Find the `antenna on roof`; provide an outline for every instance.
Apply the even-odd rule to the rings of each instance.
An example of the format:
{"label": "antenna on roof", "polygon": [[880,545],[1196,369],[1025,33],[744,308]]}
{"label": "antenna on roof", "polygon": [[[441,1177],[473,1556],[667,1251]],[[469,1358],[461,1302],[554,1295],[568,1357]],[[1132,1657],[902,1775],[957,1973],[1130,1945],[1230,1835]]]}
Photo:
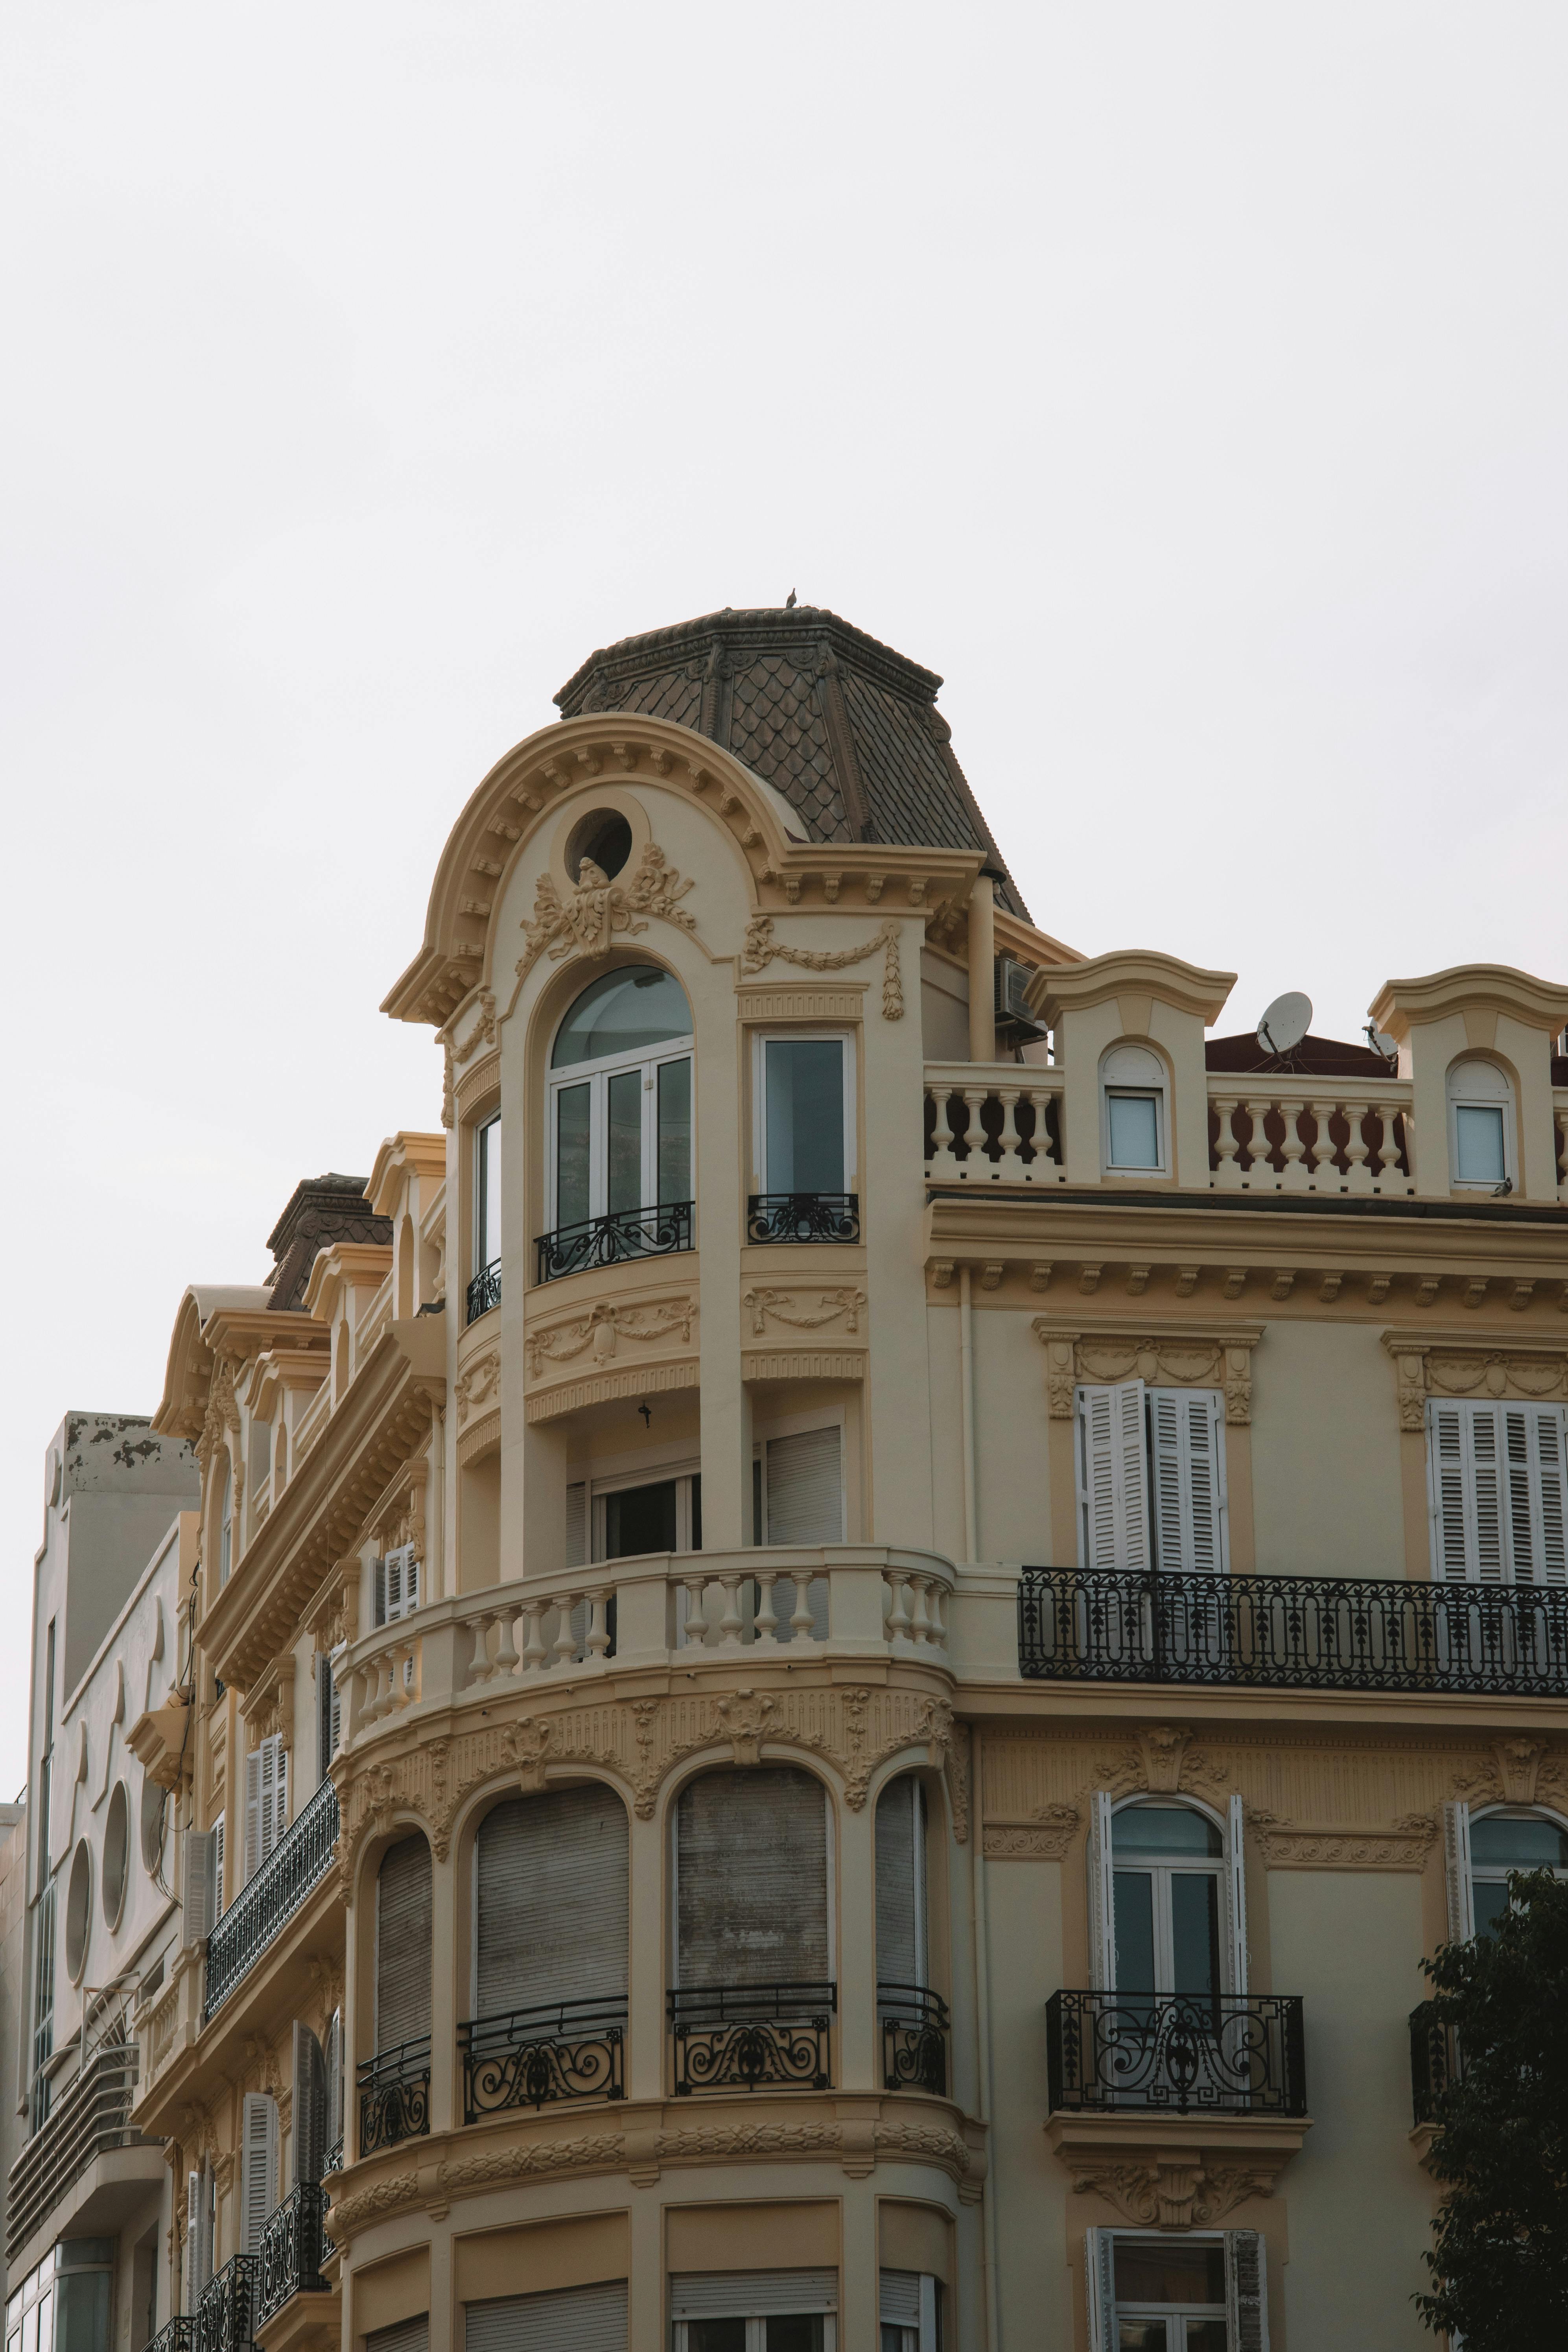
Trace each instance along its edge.
{"label": "antenna on roof", "polygon": [[1268,1007],[1258,1022],[1256,1034],[1259,1042],[1271,1055],[1279,1056],[1289,1053],[1301,1043],[1308,1034],[1313,1009],[1310,998],[1300,992],[1289,992],[1276,998]]}

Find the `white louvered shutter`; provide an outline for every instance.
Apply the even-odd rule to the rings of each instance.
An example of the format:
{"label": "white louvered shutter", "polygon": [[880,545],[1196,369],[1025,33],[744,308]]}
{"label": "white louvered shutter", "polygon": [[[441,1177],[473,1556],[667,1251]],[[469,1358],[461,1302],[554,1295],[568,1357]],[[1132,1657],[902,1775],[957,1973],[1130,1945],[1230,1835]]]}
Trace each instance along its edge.
{"label": "white louvered shutter", "polygon": [[326,2145],[325,2069],[321,2045],[313,2031],[296,2019],[293,2025],[291,2136],[293,2183],[317,2183],[321,2179]]}
{"label": "white louvered shutter", "polygon": [[432,1879],[430,1850],[423,1836],[415,1834],[391,1846],[383,1857],[377,1877],[375,2048],[381,2054],[429,2033],[431,2022]]}
{"label": "white louvered shutter", "polygon": [[258,2257],[266,2225],[277,2200],[278,2158],[278,2111],[276,2103],[268,2095],[247,2094],[244,2100],[243,2123],[241,2231],[244,2252]]}
{"label": "white louvered shutter", "polygon": [[1503,1440],[1500,1409],[1494,1405],[1433,1400],[1428,1402],[1428,1468],[1435,1575],[1451,1580],[1500,1581],[1504,1574]]}
{"label": "white louvered shutter", "polygon": [[760,2318],[837,2312],[838,2283],[837,2271],[801,2269],[730,2273],[675,2273],[670,2276],[670,2317],[675,2320],[727,2317]]}
{"label": "white louvered shutter", "polygon": [[374,1564],[374,1622],[376,1627],[384,1626],[387,1621],[386,1611],[387,1590],[386,1565],[384,1559],[378,1558]]}
{"label": "white louvered shutter", "polygon": [[628,1831],[625,1806],[612,1790],[595,1784],[506,1801],[486,1816],[476,1840],[476,2014],[481,2018],[563,2000],[624,1998],[628,1986]]}
{"label": "white louvered shutter", "polygon": [[420,1566],[412,1543],[391,1550],[378,1566],[377,1587],[381,1622],[390,1624],[409,1615],[419,1606]]}
{"label": "white louvered shutter", "polygon": [[1469,1825],[1469,1805],[1458,1800],[1444,1804],[1445,1873],[1448,1941],[1468,1942],[1475,1934]]}
{"label": "white louvered shutter", "polygon": [[[265,1862],[279,1843],[288,1824],[287,1756],[280,1733],[263,1739],[247,1760],[247,1877]],[[251,1862],[251,1766],[255,1766],[255,1859]]]}
{"label": "white louvered shutter", "polygon": [[1080,1388],[1078,1392],[1079,1443],[1080,1565],[1091,1569],[1146,1569],[1151,1562],[1145,1425],[1145,1388],[1141,1380],[1112,1386]]}
{"label": "white louvered shutter", "polygon": [[881,1793],[876,1813],[876,1968],[879,1982],[924,1987],[926,1967],[923,1869],[923,1801],[920,1784],[910,1773],[893,1780]]}
{"label": "white louvered shutter", "polygon": [[626,2352],[628,2334],[628,2290],[624,2280],[464,2305],[464,2352]]}
{"label": "white louvered shutter", "polygon": [[211,1921],[215,1924],[221,1917],[226,1907],[226,1814],[220,1812],[212,1828]]}
{"label": "white louvered shutter", "polygon": [[344,2137],[342,2069],[344,2065],[342,2010],[334,2010],[329,2024],[324,2061],[324,2141],[327,2151],[335,2148]]}
{"label": "white louvered shutter", "polygon": [[245,1879],[247,1884],[259,1865],[263,1853],[261,1839],[261,1785],[262,1765],[260,1749],[251,1749],[245,1758]]}
{"label": "white louvered shutter", "polygon": [[1098,1790],[1091,1792],[1088,1847],[1090,1971],[1093,1990],[1111,1992],[1115,1988],[1115,1948],[1111,1825],[1112,1799],[1109,1791]]}
{"label": "white louvered shutter", "polygon": [[1245,1858],[1245,1811],[1242,1796],[1234,1790],[1228,1799],[1226,1859],[1226,1883],[1229,1979],[1227,1990],[1234,1995],[1244,1996],[1248,1989],[1248,1967]]}
{"label": "white louvered shutter", "polygon": [[1230,2352],[1268,2352],[1265,2241],[1257,2231],[1237,2230],[1225,2232],[1227,2319],[1227,2345]]}
{"label": "white louvered shutter", "polygon": [[587,1488],[585,1482],[574,1482],[567,1486],[566,1494],[565,1567],[575,1568],[589,1564]]}
{"label": "white louvered shutter", "polygon": [[1509,1403],[1498,1409],[1503,1424],[1506,1461],[1510,1566],[1516,1580],[1561,1585],[1568,1579],[1568,1561],[1564,1549],[1564,1456],[1563,1408],[1551,1405]]}
{"label": "white louvered shutter", "polygon": [[317,1675],[319,1744],[319,1778],[328,1778],[331,1763],[341,1743],[341,1696],[331,1656],[325,1652],[318,1654],[316,1664]]}
{"label": "white louvered shutter", "polygon": [[187,2201],[185,2243],[185,2300],[187,2315],[194,2315],[203,2284],[200,2274],[200,2225],[201,2174],[197,2169],[187,2173]]}
{"label": "white louvered shutter", "polygon": [[809,1774],[791,1768],[752,1768],[705,1773],[682,1790],[677,1809],[679,1982],[687,1987],[826,1980],[830,1973],[826,1924],[826,1821],[825,1790]]}
{"label": "white louvered shutter", "polygon": [[1222,1395],[1212,1390],[1154,1388],[1148,1391],[1152,1440],[1155,1562],[1160,1570],[1217,1574],[1226,1566],[1226,1517]]}
{"label": "white louvered shutter", "polygon": [[1110,2231],[1089,2226],[1085,2232],[1086,2292],[1089,2352],[1116,2352],[1114,2305],[1113,2237]]}
{"label": "white louvered shutter", "polygon": [[189,1831],[184,1837],[182,1895],[182,1945],[188,1948],[203,1941],[211,1931],[212,1916],[213,1839],[211,1832]]}
{"label": "white louvered shutter", "polygon": [[777,1546],[837,1544],[844,1540],[844,1517],[841,1430],[834,1426],[769,1440],[766,1454],[766,1498],[767,1542]]}

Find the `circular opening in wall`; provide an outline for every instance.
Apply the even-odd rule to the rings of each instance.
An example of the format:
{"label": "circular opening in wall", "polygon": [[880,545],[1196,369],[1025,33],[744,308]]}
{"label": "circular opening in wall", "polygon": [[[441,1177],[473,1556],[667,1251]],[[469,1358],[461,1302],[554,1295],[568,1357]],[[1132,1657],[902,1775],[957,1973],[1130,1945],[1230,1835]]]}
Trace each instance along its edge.
{"label": "circular opening in wall", "polygon": [[104,1919],[110,1930],[118,1927],[127,1888],[130,1832],[130,1800],[124,1781],[116,1784],[109,1802],[105,1826],[100,1897]]}
{"label": "circular opening in wall", "polygon": [[67,1896],[65,1931],[65,1953],[68,1974],[72,1983],[79,1982],[85,1965],[89,1935],[91,1885],[91,1851],[85,1838],[78,1843],[71,1864]]}
{"label": "circular opening in wall", "polygon": [[141,1805],[141,1843],[143,1864],[150,1874],[156,1875],[161,1865],[166,1814],[166,1793],[149,1774],[144,1776]]}
{"label": "circular opening in wall", "polygon": [[633,835],[626,817],[613,810],[600,809],[588,813],[575,824],[568,837],[565,853],[565,866],[573,882],[580,882],[583,861],[590,860],[611,880],[623,869],[631,853]]}

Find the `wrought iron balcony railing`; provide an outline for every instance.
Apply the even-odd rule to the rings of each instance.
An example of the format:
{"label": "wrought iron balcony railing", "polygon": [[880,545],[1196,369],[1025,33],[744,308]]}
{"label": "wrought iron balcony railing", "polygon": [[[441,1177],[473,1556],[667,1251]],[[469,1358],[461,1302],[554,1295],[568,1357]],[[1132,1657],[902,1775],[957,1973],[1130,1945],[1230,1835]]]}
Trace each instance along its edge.
{"label": "wrought iron balcony railing", "polygon": [[378,2150],[429,2132],[430,2038],[427,2033],[360,2063],[357,2077],[360,2095],[358,2154],[362,2158]]}
{"label": "wrought iron balcony railing", "polygon": [[674,2053],[674,2091],[678,2096],[706,2089],[831,2088],[831,2020],[837,2006],[837,1985],[826,1982],[797,1982],[671,1990],[666,1997]]}
{"label": "wrought iron balcony railing", "polygon": [[195,2315],[194,2352],[238,2352],[253,2344],[257,2316],[257,2285],[260,2264],[256,2257],[237,2254],[215,2275],[199,2296]]}
{"label": "wrought iron balcony railing", "polygon": [[196,2320],[194,2315],[181,2315],[172,2316],[153,2337],[146,2348],[146,2352],[195,2352]]}
{"label": "wrought iron balcony railing", "polygon": [[885,2087],[889,2091],[913,2087],[944,2097],[947,2084],[947,2039],[950,2019],[945,2002],[929,1989],[880,1980],[878,1985],[878,2004],[882,2037]]}
{"label": "wrought iron balcony railing", "polygon": [[225,1911],[207,1938],[203,2021],[209,2020],[263,1955],[332,1864],[339,1836],[339,1808],[333,1784],[324,1779],[278,1845]]}
{"label": "wrought iron balcony railing", "polygon": [[138,2074],[139,2052],[137,2043],[115,2040],[100,2045],[71,2084],[57,2091],[47,2116],[14,2163],[9,2174],[5,2242],[7,2263],[13,2263],[68,2191],[98,2157],[110,2150],[156,2145],[131,2127],[130,2116]]}
{"label": "wrought iron balcony railing", "polygon": [[1058,1990],[1047,2004],[1047,2066],[1052,2112],[1141,2110],[1289,2116],[1305,2115],[1303,2003],[1300,1997],[1266,1994],[1242,1996]]}
{"label": "wrought iron balcony railing", "polygon": [[624,2046],[628,2002],[624,1996],[616,1999],[583,2000],[531,2007],[458,2024],[463,2067],[465,2122],[504,2110],[581,2099],[624,2098]]}
{"label": "wrought iron balcony railing", "polygon": [[861,1239],[858,1194],[803,1192],[749,1196],[746,1237],[751,1243],[801,1242],[856,1243]]}
{"label": "wrought iron balcony railing", "polygon": [[470,1325],[500,1304],[501,1293],[501,1265],[497,1262],[480,1270],[466,1286],[466,1324]]}
{"label": "wrought iron balcony railing", "polygon": [[323,2160],[323,2178],[342,2172],[344,2163],[344,2139],[340,2136],[329,2147]]}
{"label": "wrought iron balcony railing", "polygon": [[263,2323],[271,2318],[295,2294],[324,2292],[326,2284],[321,2274],[322,2260],[333,2250],[325,2231],[326,2198],[319,2183],[301,2182],[274,2209],[264,2228],[259,2262],[259,2292],[257,2319]]}
{"label": "wrought iron balcony railing", "polygon": [[611,1213],[561,1227],[536,1239],[537,1281],[541,1284],[565,1275],[638,1258],[692,1249],[694,1202],[689,1202]]}
{"label": "wrought iron balcony railing", "polygon": [[1029,1569],[1020,1580],[1018,1632],[1020,1672],[1026,1678],[1401,1692],[1444,1692],[1563,1696],[1568,1694],[1568,1588],[1341,1577]]}
{"label": "wrought iron balcony railing", "polygon": [[1417,2126],[1437,2121],[1441,2097],[1450,2085],[1463,2079],[1463,2060],[1453,2028],[1437,2022],[1431,2001],[1420,2003],[1409,2018],[1414,2123]]}

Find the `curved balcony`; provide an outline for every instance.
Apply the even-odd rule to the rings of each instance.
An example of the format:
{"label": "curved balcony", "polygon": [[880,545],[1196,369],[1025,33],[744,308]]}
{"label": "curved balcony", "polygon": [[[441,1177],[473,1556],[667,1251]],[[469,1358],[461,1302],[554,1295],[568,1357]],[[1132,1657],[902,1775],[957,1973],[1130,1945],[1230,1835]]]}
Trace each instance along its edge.
{"label": "curved balcony", "polygon": [[831,2027],[837,2005],[837,1987],[831,1980],[673,1989],[666,1995],[673,2056],[673,2092],[678,2098],[697,2092],[795,2088],[821,2090],[832,2087]]}
{"label": "curved balcony", "polygon": [[541,1693],[560,1678],[586,1682],[623,1670],[726,1668],[738,1663],[901,1662],[951,1673],[948,1623],[955,1579],[952,1565],[933,1555],[871,1547],[812,1548],[717,1553],[651,1554],[569,1571],[558,1580],[526,1579],[427,1605],[396,1623],[361,1638],[342,1660],[339,1679],[346,1699],[345,1745],[354,1746],[423,1712],[491,1701],[510,1685]]}
{"label": "curved balcony", "polygon": [[546,2105],[584,2099],[619,2099],[625,2096],[624,2055],[628,2001],[587,1999],[533,2007],[460,2023],[458,2030],[462,2060],[464,2122],[470,2123],[510,2108],[541,2108]]}
{"label": "curved balcony", "polygon": [[611,1212],[557,1229],[536,1239],[536,1281],[542,1285],[574,1273],[693,1249],[694,1202],[689,1201],[625,1212]]}

